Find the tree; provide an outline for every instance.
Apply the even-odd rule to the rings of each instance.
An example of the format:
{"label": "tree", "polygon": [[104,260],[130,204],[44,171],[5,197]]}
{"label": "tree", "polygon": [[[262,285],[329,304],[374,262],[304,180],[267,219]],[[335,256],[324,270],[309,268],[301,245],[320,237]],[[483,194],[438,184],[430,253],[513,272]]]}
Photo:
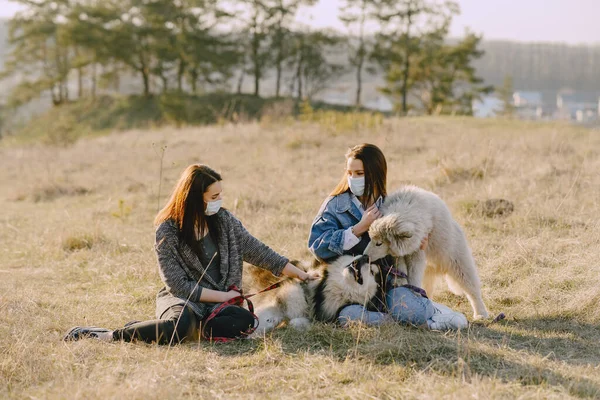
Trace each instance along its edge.
{"label": "tree", "polygon": [[319,92],[325,89],[341,74],[344,69],[343,65],[338,64],[328,61],[325,55],[334,46],[340,44],[340,38],[330,33],[323,31],[316,31],[314,32],[297,32],[294,36],[294,47],[293,56],[289,64],[295,70],[295,74],[292,87],[296,88],[297,97],[300,101],[306,96],[309,100]]}
{"label": "tree", "polygon": [[386,86],[383,90],[386,94],[394,96],[402,96],[404,88],[408,88],[410,94],[419,101],[422,108],[427,114],[440,113],[456,113],[472,115],[472,102],[480,98],[482,94],[492,91],[491,87],[483,85],[483,80],[477,76],[473,64],[474,60],[480,58],[484,53],[477,48],[482,37],[469,33],[459,42],[453,45],[448,43],[447,39],[449,26],[449,21],[444,25],[423,35],[419,38],[414,38],[414,49],[411,54],[411,66],[408,76],[405,69],[391,67],[386,76]]}
{"label": "tree", "polygon": [[273,63],[276,70],[276,81],[275,96],[279,98],[281,90],[281,83],[284,63],[292,54],[291,48],[287,44],[292,37],[293,33],[289,26],[300,5],[313,5],[317,0],[273,0],[269,5],[273,14],[271,23],[269,27],[271,34],[271,47],[274,52]]}
{"label": "tree", "polygon": [[451,17],[459,12],[459,6],[453,1],[419,0],[376,0],[377,18],[384,28],[377,36],[377,42],[374,57],[388,74],[391,72],[395,79],[400,81],[401,110],[405,114],[408,110],[408,94],[410,90],[410,85],[409,81],[414,54],[419,48],[419,37],[423,35],[428,31],[434,31],[451,19]]}
{"label": "tree", "polygon": [[239,55],[234,46],[231,38],[226,38],[225,33],[215,33],[215,27],[230,15],[221,11],[217,6],[217,0],[180,0],[175,2],[171,0],[156,0],[152,2],[144,2],[141,9],[152,30],[153,41],[152,46],[153,54],[157,61],[154,72],[164,82],[162,87],[166,88],[170,77],[175,76],[178,91],[183,91],[183,82],[186,75],[194,94],[197,90],[197,85],[200,80],[211,84],[226,80],[230,75],[232,66],[236,63]]}
{"label": "tree", "polygon": [[[357,85],[355,101],[355,105],[358,109],[361,105],[362,81],[362,74],[364,65],[370,48],[365,36],[365,26],[368,21],[374,14],[374,0],[345,0],[345,4],[341,7],[340,20],[347,26],[350,33],[357,28],[358,32],[356,38],[351,34],[349,39],[351,51],[349,58],[350,63],[356,68],[356,79]],[[351,42],[355,39],[359,42],[355,45]]]}
{"label": "tree", "polygon": [[78,28],[83,31],[81,37],[85,37],[85,33],[95,40],[91,41],[82,40],[78,43],[82,46],[86,46],[97,54],[102,62],[116,62],[121,63],[140,75],[143,86],[143,92],[145,96],[151,95],[150,81],[151,73],[156,67],[154,63],[153,50],[155,35],[143,12],[143,0],[125,0],[119,1],[110,1],[96,2],[81,5],[76,16]]}
{"label": "tree", "polygon": [[18,0],[26,8],[11,19],[9,26],[9,43],[12,47],[1,77],[16,76],[22,77],[21,81],[10,95],[9,105],[15,107],[26,103],[45,92],[49,91],[54,105],[60,105],[69,99],[68,77],[72,67],[73,54],[71,50],[72,46],[65,23],[69,5],[66,0],[56,1],[41,0],[36,2],[24,0]]}
{"label": "tree", "polygon": [[504,79],[503,85],[497,89],[497,93],[498,97],[502,102],[502,108],[500,112],[503,116],[510,117],[514,114],[513,95],[514,91],[513,82],[512,76],[508,75]]}
{"label": "tree", "polygon": [[269,37],[269,26],[274,15],[275,11],[269,4],[267,0],[243,0],[246,6],[246,12],[249,16],[241,36],[247,36],[246,47],[247,51],[242,68],[245,70],[245,61],[247,60],[250,65],[249,71],[252,75],[254,79],[254,96],[260,96],[260,81],[265,75],[267,67],[271,60],[271,53],[269,47],[265,43]]}
{"label": "tree", "polygon": [[104,71],[112,80],[116,79],[116,67],[113,55],[110,52],[110,48],[105,41],[106,39],[104,29],[90,29],[95,20],[100,19],[107,13],[112,13],[111,9],[104,7],[91,8],[88,4],[80,2],[74,5],[67,16],[67,22],[66,26],[70,37],[74,47],[75,57],[73,61],[73,66],[78,70],[78,92],[83,96],[83,79],[84,71],[90,69],[90,94],[95,97],[98,84],[98,67],[104,67],[111,65],[109,72]]}

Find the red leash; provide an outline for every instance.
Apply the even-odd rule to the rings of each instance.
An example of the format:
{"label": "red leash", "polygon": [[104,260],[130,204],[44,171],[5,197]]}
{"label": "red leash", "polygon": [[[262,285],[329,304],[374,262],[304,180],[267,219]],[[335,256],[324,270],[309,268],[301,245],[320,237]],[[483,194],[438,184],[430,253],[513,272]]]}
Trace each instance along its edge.
{"label": "red leash", "polygon": [[253,304],[249,299],[249,298],[264,292],[275,289],[282,285],[287,279],[283,279],[253,294],[245,295],[243,294],[241,289],[238,289],[235,285],[231,285],[227,291],[234,290],[240,293],[240,295],[218,305],[203,322],[205,324],[214,318],[225,308],[232,305],[242,306],[244,301],[247,301],[248,309],[252,315],[255,321],[254,326],[243,332],[242,332],[240,337],[231,338],[227,337],[217,337],[207,336],[203,328],[201,331],[202,339],[209,340],[216,342],[230,342],[242,337],[245,337],[251,334],[257,329],[259,321],[258,317],[254,313],[254,308]]}

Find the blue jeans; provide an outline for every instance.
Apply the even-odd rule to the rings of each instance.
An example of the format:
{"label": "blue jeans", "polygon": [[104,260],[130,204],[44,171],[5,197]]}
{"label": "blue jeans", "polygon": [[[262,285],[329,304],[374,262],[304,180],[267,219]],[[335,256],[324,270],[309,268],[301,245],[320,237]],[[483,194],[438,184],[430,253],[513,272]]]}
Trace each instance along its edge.
{"label": "blue jeans", "polygon": [[403,323],[415,325],[426,325],[428,320],[434,315],[434,307],[431,301],[427,298],[423,297],[409,289],[404,287],[392,288],[387,292],[386,299],[389,311],[389,314],[375,311],[368,311],[361,305],[350,305],[343,308],[338,317],[338,321],[342,326],[346,325],[349,321],[360,321],[368,325],[378,325],[391,320]]}

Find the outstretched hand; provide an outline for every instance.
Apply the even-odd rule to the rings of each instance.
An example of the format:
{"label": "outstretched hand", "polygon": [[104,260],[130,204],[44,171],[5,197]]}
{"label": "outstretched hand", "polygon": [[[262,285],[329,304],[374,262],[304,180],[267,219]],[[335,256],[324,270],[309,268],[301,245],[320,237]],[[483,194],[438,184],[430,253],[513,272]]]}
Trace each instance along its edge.
{"label": "outstretched hand", "polygon": [[306,272],[290,263],[288,263],[284,268],[282,272],[283,275],[293,278],[296,278],[302,281],[315,280],[321,277],[318,271],[313,270]]}
{"label": "outstretched hand", "polygon": [[321,278],[321,275],[319,271],[311,270],[313,271],[308,271],[305,275],[304,279],[301,278],[303,277],[300,277],[301,280],[306,281],[316,280]]}

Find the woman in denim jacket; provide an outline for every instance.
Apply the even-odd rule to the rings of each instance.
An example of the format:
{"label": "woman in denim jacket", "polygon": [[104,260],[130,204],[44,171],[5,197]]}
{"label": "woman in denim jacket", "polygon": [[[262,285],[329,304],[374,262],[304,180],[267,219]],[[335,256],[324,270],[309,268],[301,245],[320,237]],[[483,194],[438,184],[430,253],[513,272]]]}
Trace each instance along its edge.
{"label": "woman in denim jacket", "polygon": [[[317,259],[327,261],[346,254],[357,255],[362,254],[370,240],[368,230],[373,221],[382,216],[379,207],[386,197],[387,164],[384,155],[377,146],[370,144],[360,144],[350,149],[346,154],[346,170],[341,180],[324,202],[312,224],[308,243],[309,249]],[[440,330],[465,328],[468,324],[465,316],[427,298],[406,287],[399,287],[388,290],[386,294],[387,312],[369,311],[361,305],[348,305],[339,312],[338,322],[343,325],[351,321],[360,321],[372,325],[377,325],[391,320]],[[387,259],[382,265],[383,269],[388,269],[394,260]],[[426,249],[427,237],[423,239],[421,248]]]}

